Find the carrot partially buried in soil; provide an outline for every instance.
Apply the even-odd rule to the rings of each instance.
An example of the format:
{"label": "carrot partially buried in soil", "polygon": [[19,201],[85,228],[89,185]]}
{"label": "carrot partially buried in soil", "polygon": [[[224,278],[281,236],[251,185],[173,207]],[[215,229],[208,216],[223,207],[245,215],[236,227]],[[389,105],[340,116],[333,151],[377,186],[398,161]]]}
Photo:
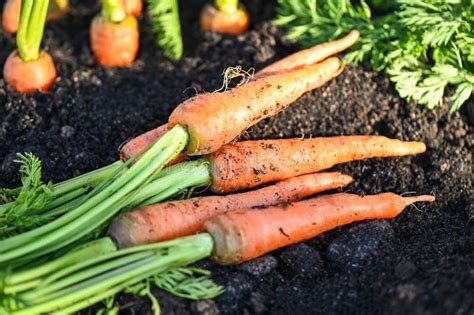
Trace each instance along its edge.
{"label": "carrot partially buried in soil", "polygon": [[[259,82],[264,77],[270,75],[279,75],[280,79],[284,77],[283,72],[290,71],[301,71],[306,75],[312,75],[317,76],[318,72],[313,73],[304,71],[303,66],[309,66],[308,61],[318,62],[325,59],[336,53],[348,48],[357,41],[359,34],[357,31],[353,31],[341,39],[334,41],[318,45],[294,54],[280,60],[258,72],[255,81]],[[131,157],[144,149],[156,140],[169,128],[166,124],[152,130],[133,139],[124,145],[121,149],[120,155],[122,160],[127,160]],[[276,90],[273,94],[273,99],[277,101],[282,97],[283,93],[291,93],[289,92]],[[246,101],[251,104],[241,104],[244,106],[250,106],[252,109],[261,97],[253,96],[257,100],[250,99]],[[301,84],[300,81],[296,82],[291,82],[281,79],[278,86],[286,85]],[[225,124],[240,116],[231,116],[229,120],[225,120]],[[247,84],[239,87],[239,91],[243,91]],[[283,105],[289,105],[279,103],[278,110],[282,109]],[[199,103],[205,107],[209,106],[203,101]],[[193,98],[194,102],[200,101],[199,97]],[[333,77],[338,74],[338,70],[334,70]],[[229,103],[218,103],[219,107],[227,107],[221,105]],[[220,96],[216,92],[211,95]],[[237,100],[241,100],[240,95]],[[249,92],[248,97],[252,96]],[[209,126],[214,129],[217,127]],[[237,95],[232,97],[236,99]],[[244,130],[240,130],[238,134]]]}
{"label": "carrot partially buried in soil", "polygon": [[225,33],[233,35],[237,35],[244,32],[248,29],[250,22],[249,14],[243,5],[237,0],[215,0],[213,4],[207,4],[201,12],[200,21],[201,28],[207,31],[211,30],[216,32]]}
{"label": "carrot partially buried in soil", "polygon": [[212,183],[211,189],[215,192],[227,192],[254,187],[269,182],[282,180],[291,177],[311,173],[330,168],[337,164],[358,160],[379,157],[395,157],[418,154],[426,152],[426,146],[423,142],[411,141],[402,141],[381,136],[337,136],[333,137],[326,137],[303,139],[284,139],[243,141],[223,146],[220,150],[208,156],[211,165]]}
{"label": "carrot partially buried in soil", "polygon": [[[21,5],[22,0],[7,0],[4,5],[2,15],[2,27],[5,32],[9,33],[13,33],[17,32],[19,24]],[[48,9],[47,20],[53,20],[58,19],[62,17],[67,13],[69,6],[69,0],[56,0],[51,2]]]}
{"label": "carrot partially buried in soil", "polygon": [[134,62],[139,49],[139,36],[138,23],[135,17],[127,14],[123,8],[120,0],[104,0],[102,13],[95,17],[92,22],[90,30],[90,34],[91,48],[95,57],[96,61],[99,65],[116,66],[127,66]]}
{"label": "carrot partially buried in soil", "polygon": [[127,247],[135,245],[167,240],[196,233],[202,230],[203,225],[207,219],[220,214],[241,209],[269,206],[293,202],[313,194],[324,191],[346,186],[352,182],[352,177],[339,173],[320,173],[306,175],[289,179],[261,189],[257,190],[224,196],[216,196],[198,197],[186,200],[173,201],[146,206],[131,211],[114,220],[109,229],[109,233],[117,242],[120,247]]}
{"label": "carrot partially buried in soil", "polygon": [[4,64],[3,75],[5,82],[14,90],[18,92],[28,93],[32,93],[36,91],[46,91],[52,85],[56,78],[57,74],[52,58],[47,52],[40,50],[48,7],[49,1],[45,0],[22,0],[21,14],[18,31],[16,35],[16,39],[18,50],[11,53]]}
{"label": "carrot partially buried in soil", "polygon": [[312,238],[322,233],[340,226],[361,220],[394,218],[406,207],[416,202],[432,202],[435,198],[429,195],[410,197],[402,197],[392,193],[384,193],[377,195],[361,196],[343,193],[339,193],[297,202],[289,205],[277,206],[258,210],[250,209],[228,213],[211,218],[205,224],[205,229],[212,235],[214,243],[212,258],[222,264],[237,264],[253,259],[276,249]]}

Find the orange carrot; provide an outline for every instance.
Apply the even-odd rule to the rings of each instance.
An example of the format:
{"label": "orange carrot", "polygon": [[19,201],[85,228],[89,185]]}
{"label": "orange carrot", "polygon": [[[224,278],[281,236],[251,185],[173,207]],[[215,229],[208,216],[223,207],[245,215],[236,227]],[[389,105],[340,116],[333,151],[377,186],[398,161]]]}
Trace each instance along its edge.
{"label": "orange carrot", "polygon": [[322,85],[340,73],[340,59],[332,57],[319,64],[311,65],[298,70],[278,74],[251,81],[239,87],[219,93],[204,93],[189,99],[178,106],[171,114],[169,120],[169,127],[179,124],[187,128],[190,139],[185,151],[189,155],[200,155],[214,152],[224,145],[235,139],[241,132],[263,119],[274,115],[288,106],[306,92]]}
{"label": "orange carrot", "polygon": [[95,17],[91,25],[90,33],[91,47],[98,64],[110,66],[126,66],[134,62],[139,49],[139,38],[138,23],[135,17],[129,15],[119,22],[112,22],[103,16],[101,15]]}
{"label": "orange carrot", "polygon": [[352,30],[349,34],[340,39],[316,45],[310,48],[303,50],[297,52],[271,64],[258,72],[256,76],[257,78],[263,76],[283,71],[289,71],[303,67],[312,64],[317,63],[329,57],[345,50],[355,44],[359,38],[360,33],[356,30]]}
{"label": "orange carrot", "polygon": [[345,186],[352,182],[352,177],[338,173],[318,173],[292,178],[261,189],[242,193],[224,196],[217,196],[199,197],[186,200],[173,201],[142,207],[131,211],[114,220],[109,229],[109,233],[117,242],[120,248],[172,239],[201,231],[206,220],[214,216],[231,211],[242,209],[274,205],[292,202],[316,193]]}
{"label": "orange carrot", "polygon": [[[3,9],[2,18],[2,27],[5,32],[10,33],[17,33],[19,23],[21,6],[21,0],[7,0],[4,5]],[[58,19],[64,16],[68,12],[69,2],[66,0],[57,0],[51,2],[48,11],[47,20],[53,20]]]}
{"label": "orange carrot", "polygon": [[402,197],[392,193],[383,193],[378,195],[364,196],[342,193],[328,195],[298,202],[288,205],[270,207],[262,210],[250,209],[227,213],[209,219],[204,225],[206,230],[212,235],[214,242],[213,259],[222,264],[235,264],[250,260],[276,249],[312,238],[324,232],[352,222],[370,219],[383,219],[396,217],[405,207],[416,202],[433,202],[435,197],[427,195],[412,197]]}
{"label": "orange carrot", "polygon": [[337,136],[306,139],[288,139],[244,141],[224,146],[216,152],[208,156],[211,163],[211,172],[212,184],[211,189],[215,192],[227,192],[254,187],[269,182],[281,180],[298,175],[311,173],[326,169],[338,164],[358,160],[376,157],[393,157],[417,154],[425,152],[426,148],[425,144],[421,142],[406,142],[381,136]]}
{"label": "orange carrot", "polygon": [[206,31],[213,31],[221,33],[225,33],[233,35],[237,35],[242,33],[246,31],[249,27],[250,21],[249,15],[246,9],[241,5],[237,6],[237,7],[230,10],[224,10],[216,8],[213,4],[207,4],[201,12],[200,21],[201,28]]}
{"label": "orange carrot", "polygon": [[3,76],[6,83],[15,91],[25,93],[32,93],[37,90],[42,91],[47,91],[56,79],[57,73],[54,63],[50,55],[44,51],[40,53],[40,55],[38,59],[30,61],[23,61],[21,57],[19,56],[17,51],[15,51],[10,54],[5,63],[3,71]]}
{"label": "orange carrot", "polygon": [[143,0],[122,0],[122,5],[126,13],[133,16],[137,17],[141,15],[143,10]]}

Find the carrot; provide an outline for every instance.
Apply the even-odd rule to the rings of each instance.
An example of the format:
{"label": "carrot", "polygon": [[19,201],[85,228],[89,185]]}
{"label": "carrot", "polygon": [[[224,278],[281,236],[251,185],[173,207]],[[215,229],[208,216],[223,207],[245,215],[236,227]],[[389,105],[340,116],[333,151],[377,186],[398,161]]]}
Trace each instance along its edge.
{"label": "carrot", "polygon": [[99,65],[116,66],[126,66],[132,63],[135,59],[138,52],[139,44],[139,38],[138,23],[135,17],[131,15],[127,15],[118,0],[103,0],[103,12],[93,19],[90,30],[90,34],[91,48],[95,57],[96,61]]}
{"label": "carrot", "polygon": [[324,232],[352,222],[370,219],[382,219],[395,217],[406,207],[416,202],[433,202],[435,197],[427,195],[412,197],[402,197],[392,193],[383,193],[378,195],[364,196],[342,193],[327,195],[282,206],[275,206],[260,210],[249,209],[220,215],[209,219],[204,225],[206,230],[212,235],[214,242],[212,258],[221,264],[237,264],[258,257],[273,250],[314,237]]}
{"label": "carrot", "polygon": [[[7,0],[4,5],[3,9],[2,18],[2,27],[5,32],[10,33],[17,33],[19,23],[21,6],[21,0]],[[58,19],[62,17],[67,13],[69,4],[69,0],[56,0],[51,3],[48,10],[47,20],[53,20]]]}
{"label": "carrot", "polygon": [[232,195],[199,197],[186,200],[173,201],[142,207],[131,211],[114,220],[109,229],[109,233],[116,241],[120,248],[142,244],[173,239],[179,237],[193,234],[202,230],[203,225],[207,219],[220,214],[241,209],[275,205],[285,203],[293,202],[305,197],[319,192],[346,186],[352,182],[352,177],[338,173],[318,173],[292,178],[261,189]]}
{"label": "carrot", "polygon": [[216,0],[214,5],[210,4],[206,5],[201,12],[200,21],[201,28],[206,31],[212,31],[234,35],[240,34],[244,32],[248,29],[250,22],[249,14],[243,5],[239,5],[238,1],[234,0]]}
{"label": "carrot", "polygon": [[303,50],[297,52],[273,63],[259,71],[256,75],[257,78],[282,71],[289,71],[303,67],[312,64],[317,63],[333,55],[343,51],[355,44],[359,38],[360,34],[357,30],[353,30],[348,34],[340,39],[316,45],[310,48]]}
{"label": "carrot", "polygon": [[31,93],[37,90],[44,91],[48,89],[53,83],[57,75],[53,60],[49,54],[40,50],[48,7],[49,0],[23,0],[21,4],[21,12],[18,31],[16,39],[18,50],[11,53],[4,64],[3,75],[5,81],[14,91],[26,93]]}
{"label": "carrot", "polygon": [[137,17],[141,15],[143,10],[143,1],[141,0],[122,0],[122,5],[126,13],[133,16]]}
{"label": "carrot", "polygon": [[216,152],[208,156],[211,163],[211,172],[212,184],[211,189],[215,192],[227,192],[254,187],[268,182],[277,181],[303,174],[311,173],[326,169],[338,164],[358,160],[376,157],[395,157],[423,153],[427,149],[423,142],[406,142],[381,136],[337,136],[306,139],[288,139],[244,141],[224,146]]}
{"label": "carrot", "polygon": [[306,92],[322,85],[340,73],[340,60],[334,56],[319,64],[311,65],[294,71],[281,73],[249,82],[236,88],[219,93],[206,93],[195,96],[180,104],[172,113],[169,118],[169,127],[179,124],[187,128],[190,139],[185,151],[189,155],[199,155],[211,153],[235,139],[242,131],[255,124],[261,120],[274,115],[288,106]]}

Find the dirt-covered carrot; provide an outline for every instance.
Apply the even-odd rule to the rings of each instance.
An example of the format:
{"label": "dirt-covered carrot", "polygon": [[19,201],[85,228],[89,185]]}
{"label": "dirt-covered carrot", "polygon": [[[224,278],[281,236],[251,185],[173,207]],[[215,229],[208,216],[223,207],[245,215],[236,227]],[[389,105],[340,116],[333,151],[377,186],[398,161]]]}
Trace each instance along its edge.
{"label": "dirt-covered carrot", "polygon": [[5,82],[14,90],[18,92],[29,93],[35,92],[36,90],[43,91],[47,90],[52,85],[56,78],[57,74],[52,58],[48,53],[40,50],[48,7],[49,0],[23,0],[21,4],[21,12],[18,31],[16,35],[16,39],[18,50],[11,53],[4,64],[3,75]]}
{"label": "dirt-covered carrot", "polygon": [[132,15],[137,17],[141,15],[143,10],[143,0],[121,0],[123,8],[127,14]]}
{"label": "dirt-covered carrot", "polygon": [[340,39],[316,45],[310,48],[299,51],[275,62],[262,69],[256,74],[256,78],[278,72],[283,71],[289,71],[303,67],[312,64],[317,63],[329,57],[345,50],[355,44],[359,38],[360,33],[355,29],[348,34]]}
{"label": "dirt-covered carrot", "polygon": [[341,193],[332,195],[322,196],[288,205],[271,207],[259,210],[251,209],[223,214],[209,219],[205,224],[206,230],[212,235],[214,242],[213,259],[222,264],[237,264],[260,256],[273,250],[314,237],[324,232],[352,222],[370,219],[382,219],[395,217],[407,206],[416,202],[433,202],[435,197],[427,195],[412,197],[402,197],[392,193],[385,193],[377,195],[361,196],[351,194]]}
{"label": "dirt-covered carrot", "polygon": [[293,202],[310,195],[320,192],[346,186],[352,182],[352,177],[339,173],[318,173],[295,177],[261,189],[224,196],[214,196],[198,197],[185,200],[173,201],[146,206],[128,212],[113,221],[109,229],[109,233],[116,241],[121,248],[135,245],[167,240],[200,232],[206,220],[214,216],[231,211],[257,207],[264,207]]}
{"label": "dirt-covered carrot", "polygon": [[135,17],[127,14],[123,8],[120,0],[103,0],[103,8],[102,13],[95,17],[92,22],[90,30],[90,35],[91,47],[97,63],[101,65],[114,66],[126,66],[131,64],[135,59],[138,52],[139,44],[139,36],[138,23]]}
{"label": "dirt-covered carrot", "polygon": [[[5,32],[9,33],[13,33],[17,32],[19,24],[20,15],[21,7],[21,0],[7,0],[4,5],[3,9],[2,18],[2,27]],[[47,20],[53,20],[58,19],[62,17],[67,13],[69,5],[69,0],[56,0],[51,2],[48,11]]]}
{"label": "dirt-covered carrot", "polygon": [[426,148],[424,143],[415,141],[411,142],[402,141],[381,136],[336,136],[305,139],[287,139],[244,141],[223,146],[220,150],[208,156],[211,165],[212,191],[217,192],[227,192],[254,187],[268,182],[277,181],[298,175],[311,173],[326,169],[338,164],[358,160],[377,157],[394,157],[418,154],[425,152]]}
{"label": "dirt-covered carrot", "polygon": [[244,6],[240,4],[238,0],[215,0],[213,4],[206,5],[201,12],[200,21],[201,28],[206,31],[208,30],[235,35],[245,32],[249,28],[250,20],[249,15]]}
{"label": "dirt-covered carrot", "polygon": [[311,65],[294,71],[281,73],[251,81],[241,86],[224,92],[204,93],[191,98],[179,105],[172,113],[169,118],[169,127],[179,124],[186,127],[190,136],[190,140],[186,148],[186,154],[191,155],[201,155],[214,152],[224,145],[232,141],[245,130],[261,120],[274,115],[288,106],[306,92],[321,86],[341,72],[341,64],[338,58],[332,57],[319,64]]}

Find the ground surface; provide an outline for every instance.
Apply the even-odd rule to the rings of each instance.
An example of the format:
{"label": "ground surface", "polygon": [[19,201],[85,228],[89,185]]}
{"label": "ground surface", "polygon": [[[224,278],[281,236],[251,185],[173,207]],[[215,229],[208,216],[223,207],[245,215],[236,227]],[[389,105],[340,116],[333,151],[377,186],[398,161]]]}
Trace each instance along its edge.
{"label": "ground surface", "polygon": [[[226,287],[226,293],[212,301],[188,302],[155,290],[165,314],[217,314],[274,313],[278,314],[325,313],[393,313],[474,314],[474,224],[468,218],[474,215],[472,176],[472,150],[473,134],[466,108],[451,115],[444,109],[432,111],[401,100],[385,77],[350,64],[341,76],[322,88],[304,96],[286,111],[250,130],[247,138],[269,138],[363,134],[379,134],[406,140],[421,140],[427,143],[429,152],[417,157],[356,162],[335,168],[357,178],[347,191],[363,194],[371,194],[387,191],[399,193],[413,192],[436,194],[435,204],[410,207],[395,220],[356,224],[341,228],[299,245],[280,250],[250,263],[235,267],[220,267],[206,261],[200,264],[212,269],[215,280]],[[59,77],[50,93],[28,97],[12,93],[0,79],[0,186],[17,186],[18,180],[13,160],[16,152],[32,151],[43,159],[45,178],[57,181],[106,165],[117,158],[118,147],[127,139],[163,123],[175,105],[196,93],[218,89],[222,83],[221,72],[229,65],[259,68],[295,50],[298,46],[282,41],[282,32],[268,22],[273,15],[274,3],[253,0],[249,6],[254,24],[246,35],[235,38],[200,32],[197,27],[197,13],[205,1],[181,1],[186,53],[180,64],[165,60],[154,44],[147,19],[142,19],[142,47],[137,61],[131,68],[109,69],[95,66],[89,49],[88,36],[89,21],[99,8],[94,1],[73,1],[74,7],[68,19],[48,25],[44,45],[56,61]],[[123,313],[150,314],[148,300],[122,294],[117,300]],[[14,38],[0,32],[0,66],[14,46]]]}

